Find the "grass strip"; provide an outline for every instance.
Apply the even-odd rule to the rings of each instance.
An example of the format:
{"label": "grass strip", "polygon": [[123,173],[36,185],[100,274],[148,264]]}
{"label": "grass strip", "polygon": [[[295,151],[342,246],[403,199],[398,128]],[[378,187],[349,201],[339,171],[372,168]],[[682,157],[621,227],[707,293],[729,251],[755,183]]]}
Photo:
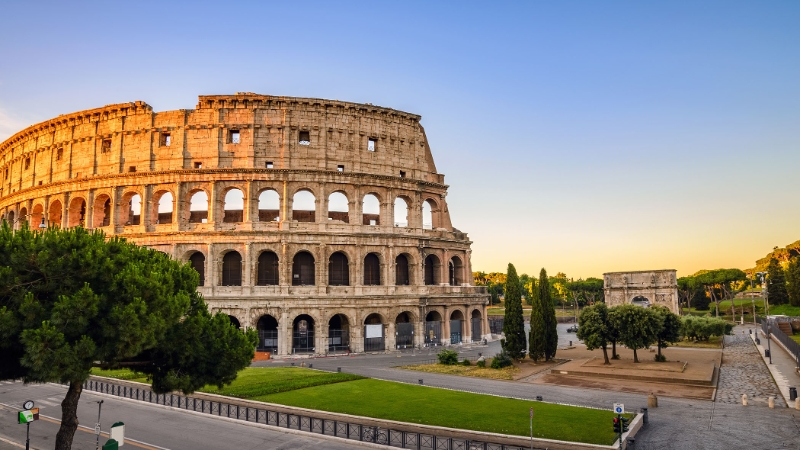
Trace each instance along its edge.
{"label": "grass strip", "polygon": [[481,368],[474,365],[470,366],[434,364],[422,364],[418,365],[410,365],[397,367],[401,369],[432,373],[436,373],[483,378],[503,380],[513,380],[513,378],[520,370],[513,366],[506,367],[501,369]]}

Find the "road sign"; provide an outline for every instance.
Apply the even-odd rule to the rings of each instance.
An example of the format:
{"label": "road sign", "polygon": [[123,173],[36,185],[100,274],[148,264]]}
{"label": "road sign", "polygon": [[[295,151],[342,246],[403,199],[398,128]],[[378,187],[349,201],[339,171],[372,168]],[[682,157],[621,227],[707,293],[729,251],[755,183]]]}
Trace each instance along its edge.
{"label": "road sign", "polygon": [[614,403],[613,405],[613,409],[614,413],[619,414],[624,414],[624,404],[620,403]]}
{"label": "road sign", "polygon": [[20,411],[18,417],[18,423],[21,424],[27,424],[33,421],[34,420],[33,413],[29,410],[23,410],[25,411]]}
{"label": "road sign", "polygon": [[95,434],[99,436],[101,430],[100,423],[96,423],[95,430]]}

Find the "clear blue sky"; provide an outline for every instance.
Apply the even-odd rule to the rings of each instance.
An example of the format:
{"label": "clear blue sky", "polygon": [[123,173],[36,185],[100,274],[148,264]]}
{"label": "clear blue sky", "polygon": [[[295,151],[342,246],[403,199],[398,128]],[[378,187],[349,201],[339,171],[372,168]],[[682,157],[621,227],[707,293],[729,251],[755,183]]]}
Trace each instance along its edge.
{"label": "clear blue sky", "polygon": [[421,114],[439,170],[451,186],[448,200],[454,225],[473,238],[474,270],[501,271],[510,260],[521,272],[536,273],[542,267],[574,277],[599,276],[603,271],[676,268],[682,276],[703,268],[748,267],[773,248],[800,239],[800,1],[644,2],[192,2],[19,2],[5,2],[0,9],[0,140],[30,124],[76,110],[140,99],[161,110],[195,107],[197,94],[226,94],[242,91],[366,102]]}

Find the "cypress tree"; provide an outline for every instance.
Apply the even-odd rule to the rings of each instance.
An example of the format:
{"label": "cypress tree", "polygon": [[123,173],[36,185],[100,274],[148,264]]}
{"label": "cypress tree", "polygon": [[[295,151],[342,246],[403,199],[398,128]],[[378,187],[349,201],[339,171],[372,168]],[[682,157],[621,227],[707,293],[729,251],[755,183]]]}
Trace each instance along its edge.
{"label": "cypress tree", "polygon": [[791,306],[800,306],[800,258],[796,257],[791,259],[786,271],[787,289]]}
{"label": "cypress tree", "polygon": [[768,299],[769,305],[780,305],[788,303],[788,295],[786,285],[786,277],[784,271],[777,260],[778,259],[772,258],[769,263],[767,271],[768,273],[766,281],[768,285]]}
{"label": "cypress tree", "polygon": [[504,291],[505,299],[505,312],[503,328],[505,338],[502,342],[502,348],[513,359],[518,360],[524,357],[526,349],[526,339],[524,327],[524,321],[522,313],[521,294],[521,287],[517,273],[513,264],[508,263],[507,278]]}
{"label": "cypress tree", "polygon": [[545,324],[543,310],[537,284],[534,279],[531,298],[532,308],[530,319],[531,330],[529,336],[529,355],[532,360],[537,361],[545,358]]}
{"label": "cypress tree", "polygon": [[551,360],[556,354],[558,342],[557,325],[549,281],[546,270],[542,268],[539,279],[539,297],[542,307],[544,326],[544,340],[545,360]]}

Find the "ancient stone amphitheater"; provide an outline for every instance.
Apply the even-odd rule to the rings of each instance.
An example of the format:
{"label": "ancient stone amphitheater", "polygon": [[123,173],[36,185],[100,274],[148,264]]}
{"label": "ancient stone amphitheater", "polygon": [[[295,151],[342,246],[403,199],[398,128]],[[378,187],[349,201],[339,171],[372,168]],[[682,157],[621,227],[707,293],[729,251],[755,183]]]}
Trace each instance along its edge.
{"label": "ancient stone amphitheater", "polygon": [[259,329],[259,350],[277,354],[379,351],[480,340],[489,333],[486,318],[487,295],[483,287],[471,286],[470,243],[467,235],[451,226],[443,174],[438,174],[419,116],[378,106],[327,100],[238,93],[234,95],[200,96],[196,109],[156,112],[144,102],[117,104],[64,115],[24,129],[0,144],[0,215],[15,227],[80,226],[127,238],[189,263],[200,273],[200,290],[212,310],[226,312],[235,324]]}

